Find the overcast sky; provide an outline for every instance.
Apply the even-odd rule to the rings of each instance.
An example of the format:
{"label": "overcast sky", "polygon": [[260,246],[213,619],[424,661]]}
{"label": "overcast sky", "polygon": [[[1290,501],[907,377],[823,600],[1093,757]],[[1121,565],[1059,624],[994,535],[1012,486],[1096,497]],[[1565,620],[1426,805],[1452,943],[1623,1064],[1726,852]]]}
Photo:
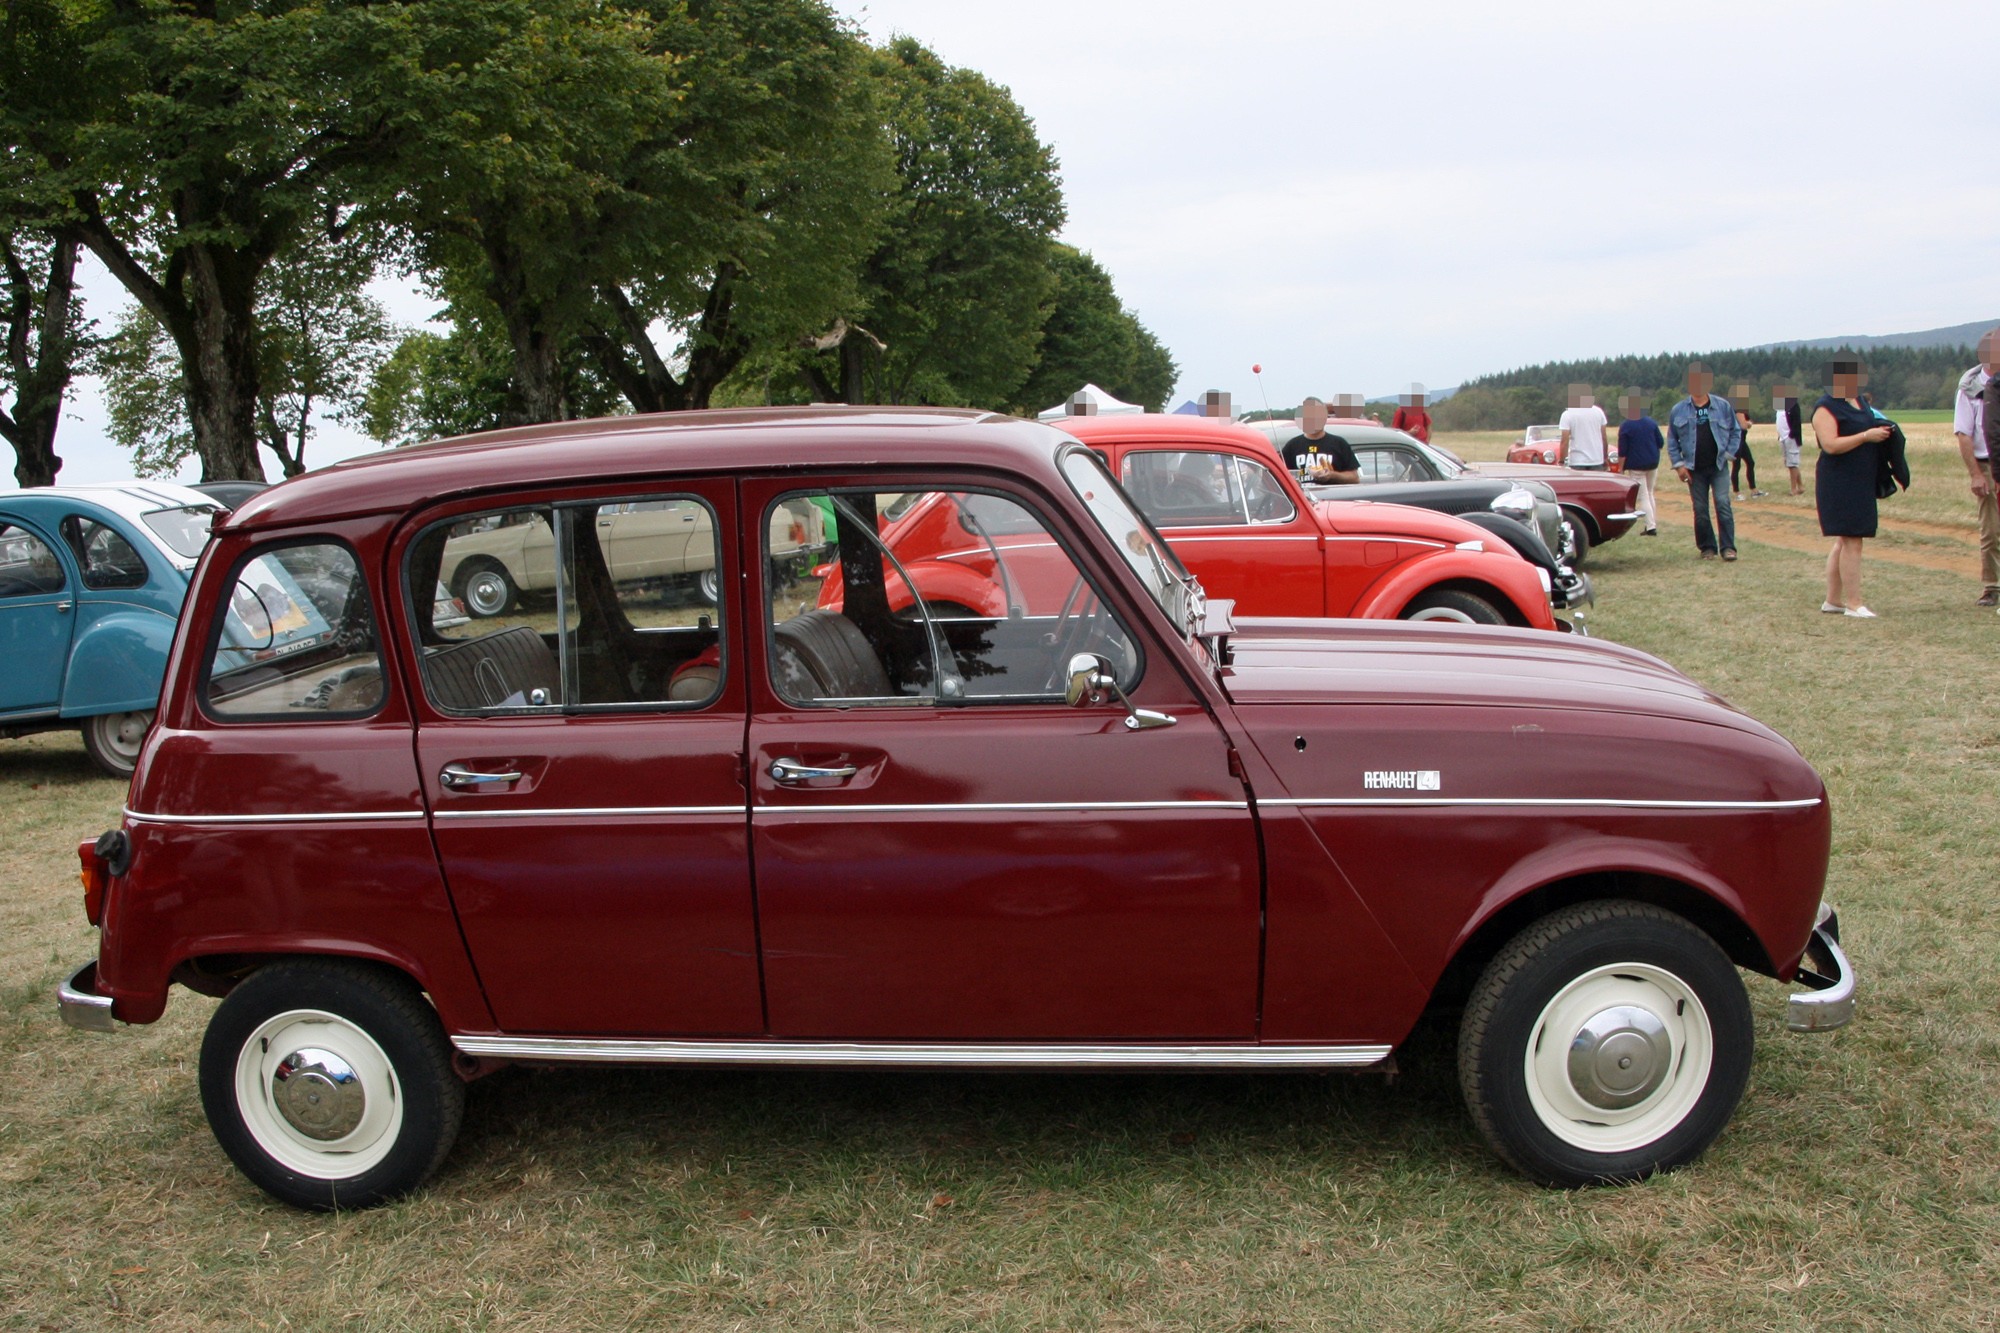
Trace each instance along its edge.
{"label": "overcast sky", "polygon": [[[1324,0],[1008,0],[835,0],[875,40],[904,32],[1010,88],[1059,156],[1070,217],[1064,239],[1094,254],[1182,367],[1178,399],[1211,388],[1231,391],[1240,409],[1263,405],[1253,363],[1273,406],[1340,392],[1389,393],[1557,358],[1733,347],[1794,338],[1909,331],[2000,315],[2000,183],[1994,10],[1961,3],[1678,3],[1659,7],[1571,3],[1353,3]],[[88,392],[59,442],[66,482],[125,476]],[[333,431],[313,443],[318,462],[366,444]],[[428,304],[410,294],[393,302],[406,320],[428,314]],[[95,311],[109,315],[116,291],[97,282]]]}

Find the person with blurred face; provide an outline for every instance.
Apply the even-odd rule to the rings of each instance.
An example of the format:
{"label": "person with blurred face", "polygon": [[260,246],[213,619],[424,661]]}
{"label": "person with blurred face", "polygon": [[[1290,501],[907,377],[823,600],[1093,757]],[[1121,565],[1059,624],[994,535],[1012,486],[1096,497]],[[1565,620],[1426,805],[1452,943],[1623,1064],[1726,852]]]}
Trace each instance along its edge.
{"label": "person with blurred face", "polygon": [[1834,540],[1827,561],[1827,595],[1821,611],[1856,618],[1874,618],[1875,614],[1862,603],[1860,566],[1863,540],[1877,535],[1876,487],[1879,461],[1878,447],[1894,433],[1860,398],[1866,375],[1859,359],[1838,357],[1827,366],[1830,390],[1817,401],[1811,420],[1821,453],[1816,464],[1815,494],[1823,534]]}
{"label": "person with blurred face", "polygon": [[1954,433],[1979,514],[1981,576],[1984,587],[1976,605],[1983,607],[2000,607],[2000,494],[1996,494],[1993,461],[1984,426],[1986,412],[1985,393],[1988,382],[2000,373],[2000,328],[1986,333],[1979,341],[1979,362],[1961,376],[1954,398]]}
{"label": "person with blurred face", "polygon": [[1432,419],[1426,408],[1426,396],[1421,384],[1412,384],[1408,393],[1400,396],[1399,405],[1392,418],[1392,427],[1407,433],[1428,444]]}
{"label": "person with blurred face", "polygon": [[[1737,560],[1733,517],[1728,480],[1729,464],[1740,444],[1738,422],[1731,403],[1712,394],[1713,376],[1701,362],[1691,363],[1687,379],[1688,394],[1670,409],[1667,435],[1669,459],[1681,480],[1688,485],[1694,510],[1695,536],[1700,559]],[[1708,507],[1712,501],[1715,520],[1711,523]]]}
{"label": "person with blurred face", "polygon": [[1564,465],[1581,470],[1606,470],[1605,432],[1608,422],[1602,408],[1596,405],[1589,384],[1569,385],[1568,406],[1559,419],[1561,434],[1559,458]]}
{"label": "person with blurred face", "polygon": [[1798,393],[1794,386],[1781,383],[1773,387],[1774,424],[1778,434],[1783,462],[1788,471],[1791,485],[1790,495],[1803,495],[1800,467],[1801,457],[1801,432],[1802,422]]}
{"label": "person with blurred face", "polygon": [[1639,484],[1638,508],[1645,520],[1644,536],[1657,536],[1657,515],[1655,491],[1659,461],[1664,441],[1657,423],[1643,413],[1643,399],[1636,389],[1621,397],[1620,403],[1624,418],[1618,430],[1618,448],[1626,475],[1633,477]]}
{"label": "person with blurred face", "polygon": [[1359,481],[1359,461],[1346,439],[1326,432],[1328,413],[1325,403],[1316,397],[1307,397],[1301,407],[1300,416],[1303,433],[1290,440],[1281,451],[1286,467],[1308,483],[1325,484],[1352,484]]}
{"label": "person with blurred face", "polygon": [[[1736,385],[1733,391],[1739,434],[1739,449],[1731,464],[1732,490],[1738,498],[1762,498],[1768,493],[1758,488],[1755,476],[1755,461],[1750,449],[1749,436],[1753,424],[1747,410],[1751,393],[1751,385],[1745,383]],[[1750,490],[1746,493],[1742,488],[1740,467],[1748,472]]]}

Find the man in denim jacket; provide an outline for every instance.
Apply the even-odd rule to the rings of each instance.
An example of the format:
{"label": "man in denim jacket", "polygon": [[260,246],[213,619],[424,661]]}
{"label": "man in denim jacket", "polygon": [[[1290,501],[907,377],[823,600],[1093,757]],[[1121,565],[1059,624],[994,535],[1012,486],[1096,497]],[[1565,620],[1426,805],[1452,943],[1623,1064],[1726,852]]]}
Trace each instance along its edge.
{"label": "man in denim jacket", "polygon": [[[1731,403],[1710,393],[1714,377],[1700,361],[1689,366],[1688,395],[1674,405],[1669,414],[1667,437],[1669,459],[1681,479],[1688,484],[1693,505],[1696,543],[1702,559],[1714,559],[1719,551],[1725,561],[1737,560],[1732,506],[1728,481],[1730,463],[1741,444],[1740,428]],[[1712,496],[1715,513],[1714,525],[1709,518],[1709,501]]]}

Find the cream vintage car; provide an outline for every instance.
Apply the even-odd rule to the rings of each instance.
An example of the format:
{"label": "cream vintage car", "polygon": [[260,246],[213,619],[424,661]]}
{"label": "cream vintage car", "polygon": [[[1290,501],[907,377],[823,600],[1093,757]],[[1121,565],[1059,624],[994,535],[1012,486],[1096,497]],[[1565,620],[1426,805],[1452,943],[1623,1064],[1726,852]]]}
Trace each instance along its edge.
{"label": "cream vintage car", "polygon": [[[605,505],[598,508],[593,532],[614,578],[622,583],[658,579],[663,590],[690,587],[703,602],[715,605],[719,591],[709,510],[697,503],[675,500]],[[539,513],[526,511],[483,517],[447,539],[440,578],[473,617],[492,618],[516,609],[523,594],[552,593],[556,587],[555,535]],[[808,567],[827,544],[825,515],[811,503],[795,502],[775,509],[770,522],[770,551]]]}

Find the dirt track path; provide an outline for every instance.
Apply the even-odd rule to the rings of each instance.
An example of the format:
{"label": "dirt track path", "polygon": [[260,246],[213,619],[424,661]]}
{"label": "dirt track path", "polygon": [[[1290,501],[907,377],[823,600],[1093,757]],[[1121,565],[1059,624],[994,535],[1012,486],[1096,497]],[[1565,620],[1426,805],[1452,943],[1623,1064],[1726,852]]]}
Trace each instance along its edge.
{"label": "dirt track path", "polygon": [[[1980,576],[1976,529],[1961,529],[1948,525],[1883,517],[1878,522],[1883,538],[1869,542],[1864,558],[1961,575],[1976,581]],[[1828,548],[1828,539],[1818,533],[1816,512],[1773,495],[1769,500],[1739,501],[1733,506],[1738,539],[1814,555],[1823,559]],[[1692,505],[1684,489],[1662,487],[1658,496],[1663,526],[1670,524],[1684,536],[1692,523]],[[1898,535],[1924,540],[1924,548],[1897,543]],[[1961,548],[1963,552],[1935,545],[1940,537]]]}

